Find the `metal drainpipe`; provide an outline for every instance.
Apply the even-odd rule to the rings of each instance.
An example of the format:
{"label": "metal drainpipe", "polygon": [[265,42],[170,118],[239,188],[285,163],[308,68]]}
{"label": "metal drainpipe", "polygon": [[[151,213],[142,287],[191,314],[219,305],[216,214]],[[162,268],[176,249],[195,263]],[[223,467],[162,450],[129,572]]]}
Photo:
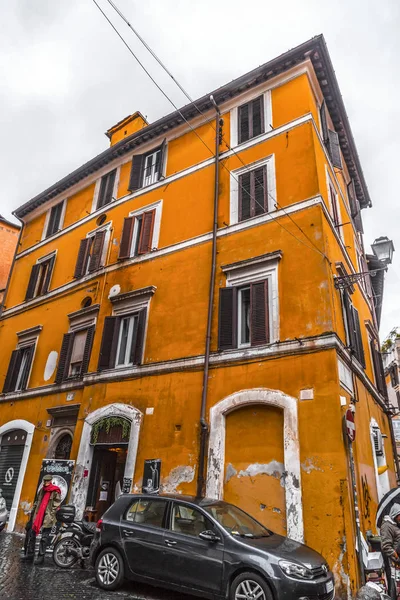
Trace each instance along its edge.
{"label": "metal drainpipe", "polygon": [[216,267],[216,251],[218,220],[218,204],[219,182],[219,139],[220,111],[213,97],[209,97],[216,111],[215,128],[216,135],[215,158],[215,174],[214,197],[214,210],[212,240],[212,255],[210,279],[206,337],[205,348],[205,355],[200,416],[200,436],[199,459],[197,479],[197,496],[200,497],[203,495],[205,479],[204,475],[206,450],[209,427],[206,418],[206,409],[208,386],[209,365],[210,353],[214,287]]}

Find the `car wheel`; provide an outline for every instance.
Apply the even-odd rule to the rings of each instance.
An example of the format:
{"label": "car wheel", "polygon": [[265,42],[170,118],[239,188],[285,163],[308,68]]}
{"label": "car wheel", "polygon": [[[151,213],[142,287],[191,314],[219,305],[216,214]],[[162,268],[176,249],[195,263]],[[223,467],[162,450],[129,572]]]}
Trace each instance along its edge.
{"label": "car wheel", "polygon": [[124,564],[120,553],[115,549],[110,547],[104,549],[97,558],[95,565],[95,574],[98,585],[105,590],[115,590],[122,584],[124,577]]}
{"label": "car wheel", "polygon": [[229,600],[274,600],[268,586],[264,579],[260,576],[251,572],[244,572],[235,578],[231,585]]}

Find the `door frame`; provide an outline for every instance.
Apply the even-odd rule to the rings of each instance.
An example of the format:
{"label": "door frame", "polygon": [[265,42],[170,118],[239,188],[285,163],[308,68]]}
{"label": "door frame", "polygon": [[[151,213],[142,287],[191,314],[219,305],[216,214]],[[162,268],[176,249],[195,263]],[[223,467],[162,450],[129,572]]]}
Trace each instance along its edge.
{"label": "door frame", "polygon": [[27,421],[19,419],[10,421],[1,426],[0,427],[0,446],[3,435],[10,431],[17,429],[25,430],[26,434],[26,438],[19,473],[15,490],[11,509],[9,514],[9,518],[7,527],[7,531],[10,532],[14,530],[19,504],[20,498],[27,465],[31,448],[35,426],[31,423]]}
{"label": "door frame", "polygon": [[302,500],[300,454],[300,448],[298,426],[298,400],[279,391],[266,388],[256,388],[240,391],[230,395],[213,406],[210,410],[210,427],[206,492],[207,497],[219,499],[223,499],[224,483],[226,416],[236,409],[254,405],[264,405],[277,407],[283,410],[284,422],[284,463],[286,475],[285,480],[285,496],[287,527],[288,537],[300,542],[304,542],[304,530]]}

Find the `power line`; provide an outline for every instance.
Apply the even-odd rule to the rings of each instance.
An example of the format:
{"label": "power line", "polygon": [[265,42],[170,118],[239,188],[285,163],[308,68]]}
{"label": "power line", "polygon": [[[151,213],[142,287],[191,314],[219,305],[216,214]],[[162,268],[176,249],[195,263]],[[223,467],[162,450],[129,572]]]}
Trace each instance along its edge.
{"label": "power line", "polygon": [[[92,0],[112,28],[147,75],[154,84],[180,115],[191,130],[213,156],[214,152],[197,132],[173,101],[156,81],[128,44],[96,0]],[[117,13],[132,30],[146,48],[173,80],[198,111],[200,115],[204,116],[204,114],[198,107],[181,85],[177,81],[140,35],[136,31],[113,2],[107,0]],[[282,207],[281,209],[285,215],[289,217],[296,226],[310,242],[313,246],[310,246],[294,234],[275,218],[271,213],[267,213],[270,217],[275,222],[295,239],[310,249],[316,251],[324,257],[330,263],[328,258],[312,241],[300,227]],[[244,192],[251,197],[251,196],[243,186],[233,172],[227,168],[225,164],[221,161],[221,165],[235,180]],[[240,161],[247,170],[251,173],[251,169],[243,161],[239,154],[224,140],[227,147]],[[264,187],[262,183],[262,188],[276,204],[276,200]],[[265,212],[265,207],[254,198],[254,200]]]}

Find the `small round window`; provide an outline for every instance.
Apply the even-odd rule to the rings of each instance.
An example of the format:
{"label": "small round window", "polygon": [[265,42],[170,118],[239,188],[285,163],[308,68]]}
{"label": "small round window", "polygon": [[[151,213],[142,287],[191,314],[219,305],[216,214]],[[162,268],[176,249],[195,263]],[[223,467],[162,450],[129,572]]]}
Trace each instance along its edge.
{"label": "small round window", "polygon": [[92,302],[92,298],[89,296],[88,296],[84,298],[81,303],[81,307],[84,308],[91,306]]}
{"label": "small round window", "polygon": [[99,226],[103,225],[106,221],[107,219],[107,215],[105,214],[103,214],[99,216],[96,221],[96,224]]}

